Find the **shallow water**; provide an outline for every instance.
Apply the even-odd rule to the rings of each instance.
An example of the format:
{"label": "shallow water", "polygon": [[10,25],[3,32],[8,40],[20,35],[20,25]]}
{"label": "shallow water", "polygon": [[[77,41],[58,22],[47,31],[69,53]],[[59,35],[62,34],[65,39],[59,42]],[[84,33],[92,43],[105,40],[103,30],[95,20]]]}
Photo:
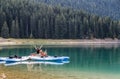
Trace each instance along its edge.
{"label": "shallow water", "polygon": [[[4,64],[0,64],[0,69],[3,71],[0,71],[0,75],[1,73],[5,73],[9,79],[11,78],[18,79],[24,78],[25,79],[120,79],[120,75],[119,77],[120,71],[120,46],[116,47],[99,47],[93,46],[83,47],[79,46],[73,47],[55,47],[50,46],[48,47],[43,47],[43,50],[47,49],[48,54],[54,56],[68,56],[70,57],[70,61],[71,62],[60,65],[42,64],[31,64],[27,65],[25,64],[21,64],[10,66],[5,66]],[[33,52],[35,52],[34,48],[30,46],[17,46],[12,47],[1,47],[0,52],[0,56],[11,56],[15,55],[22,56],[26,56]],[[14,74],[18,75],[14,77]]]}

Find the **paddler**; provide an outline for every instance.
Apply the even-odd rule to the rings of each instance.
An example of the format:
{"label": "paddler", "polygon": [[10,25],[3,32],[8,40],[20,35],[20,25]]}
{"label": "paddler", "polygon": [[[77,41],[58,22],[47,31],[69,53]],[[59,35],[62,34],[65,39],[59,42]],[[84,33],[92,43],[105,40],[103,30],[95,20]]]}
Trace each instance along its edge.
{"label": "paddler", "polygon": [[46,57],[47,56],[47,52],[43,52],[42,49],[38,49],[38,47],[36,50],[37,54],[38,54],[42,57]]}
{"label": "paddler", "polygon": [[47,52],[43,52],[42,49],[40,49],[39,54],[41,57],[46,57],[47,56]]}

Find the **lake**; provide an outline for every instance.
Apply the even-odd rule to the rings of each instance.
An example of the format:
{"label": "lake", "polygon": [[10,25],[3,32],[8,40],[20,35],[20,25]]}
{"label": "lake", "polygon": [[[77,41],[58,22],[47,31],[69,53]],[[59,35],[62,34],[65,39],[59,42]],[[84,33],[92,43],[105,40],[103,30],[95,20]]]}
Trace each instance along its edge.
{"label": "lake", "polygon": [[[47,50],[48,54],[52,56],[69,56],[70,58],[69,62],[63,64],[57,63],[59,64],[47,64],[43,63],[39,64],[19,64],[9,66],[5,66],[7,65],[1,63],[0,66],[0,74],[4,73],[7,77],[9,79],[120,79],[120,46],[95,46],[96,45],[92,46],[53,46],[45,46],[44,45],[43,50]],[[31,55],[29,54],[35,52],[35,49],[31,46],[17,46],[7,47],[3,46],[5,47],[0,47],[0,57],[5,56],[13,56],[15,55],[20,56],[24,56]],[[28,62],[30,63],[30,61]]]}

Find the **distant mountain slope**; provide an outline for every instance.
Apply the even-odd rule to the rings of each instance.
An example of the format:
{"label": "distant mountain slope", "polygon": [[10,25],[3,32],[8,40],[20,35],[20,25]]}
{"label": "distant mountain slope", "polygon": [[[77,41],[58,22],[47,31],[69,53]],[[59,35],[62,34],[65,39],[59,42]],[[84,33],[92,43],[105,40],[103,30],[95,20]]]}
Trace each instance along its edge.
{"label": "distant mountain slope", "polygon": [[113,19],[118,19],[116,20],[120,19],[120,5],[119,7],[120,3],[120,0],[37,0],[35,1],[42,2],[53,5],[58,5],[58,4],[64,7],[70,7],[76,9],[81,9],[87,11],[87,12],[103,16],[108,16],[112,18]]}

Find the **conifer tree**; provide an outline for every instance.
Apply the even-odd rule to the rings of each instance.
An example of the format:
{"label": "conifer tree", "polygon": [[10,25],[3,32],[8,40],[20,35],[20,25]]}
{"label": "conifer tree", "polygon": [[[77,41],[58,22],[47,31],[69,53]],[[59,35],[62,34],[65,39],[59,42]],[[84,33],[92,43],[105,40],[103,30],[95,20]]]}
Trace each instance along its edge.
{"label": "conifer tree", "polygon": [[1,29],[1,36],[4,38],[8,38],[9,36],[9,29],[6,21],[5,21]]}

